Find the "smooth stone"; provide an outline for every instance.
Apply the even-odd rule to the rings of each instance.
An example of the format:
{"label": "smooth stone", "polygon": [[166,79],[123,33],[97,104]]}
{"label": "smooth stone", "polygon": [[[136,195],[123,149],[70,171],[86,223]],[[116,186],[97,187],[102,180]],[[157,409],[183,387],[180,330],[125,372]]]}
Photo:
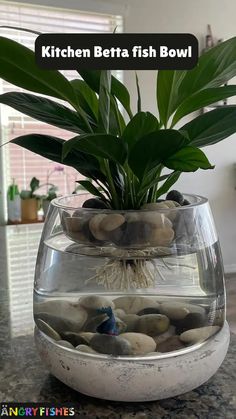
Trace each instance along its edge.
{"label": "smooth stone", "polygon": [[82,328],[85,323],[87,319],[87,312],[83,308],[78,306],[77,303],[71,303],[66,301],[60,300],[53,300],[41,303],[35,306],[36,313],[40,314],[40,312],[45,313],[51,315],[65,323],[69,325],[69,329],[65,328],[63,329],[65,330],[78,332]]}
{"label": "smooth stone", "polygon": [[106,297],[102,296],[90,295],[92,296],[85,296],[80,298],[78,302],[79,306],[80,306],[87,310],[96,310],[102,308],[111,307],[112,309],[115,307],[113,301],[110,299]]}
{"label": "smooth stone", "polygon": [[89,228],[92,234],[96,239],[101,240],[107,240],[107,233],[102,230],[101,231],[100,225],[101,221],[106,217],[106,214],[97,214],[91,218],[89,222]]}
{"label": "smooth stone", "polygon": [[152,229],[150,236],[149,234],[148,242],[151,246],[155,247],[156,246],[165,246],[163,247],[170,245],[174,238],[174,234],[175,234],[173,229],[169,227],[164,227],[166,228],[158,228]]}
{"label": "smooth stone", "polygon": [[72,349],[75,349],[73,345],[69,342],[65,340],[60,340],[56,342],[61,346]]}
{"label": "smooth stone", "polygon": [[151,336],[155,336],[162,333],[166,332],[169,327],[170,322],[167,316],[160,314],[148,314],[140,316],[137,326],[137,331],[144,334]]}
{"label": "smooth stone", "polygon": [[185,198],[182,204],[182,206],[186,206],[192,204],[187,200]]}
{"label": "smooth stone", "polygon": [[125,218],[123,215],[119,214],[108,214],[110,215],[106,215],[106,217],[101,221],[100,225],[100,229],[104,231],[105,232],[110,232],[118,228],[123,224],[125,223]]}
{"label": "smooth stone", "polygon": [[182,205],[184,201],[184,197],[179,191],[175,190],[171,190],[171,192],[170,190],[166,196],[166,200],[169,200],[174,201],[180,204],[181,205]]}
{"label": "smooth stone", "polygon": [[[120,226],[113,230],[107,233],[108,236],[110,241],[117,245],[120,245],[129,244],[129,240],[127,228],[127,223],[125,222]],[[127,240],[128,237],[128,242]]]}
{"label": "smooth stone", "polygon": [[180,336],[171,336],[164,341],[160,343],[157,343],[157,351],[162,353],[169,352],[185,348],[184,344],[181,341],[179,337]]}
{"label": "smooth stone", "polygon": [[174,302],[166,302],[160,303],[160,313],[167,315],[171,320],[179,320],[184,318],[190,313],[199,313],[203,315],[205,315],[205,310],[203,307],[183,302],[182,303],[172,301]]}
{"label": "smooth stone", "polygon": [[139,316],[140,316],[148,314],[160,314],[159,308],[152,307],[149,307],[145,308],[141,310],[136,314]]}
{"label": "smooth stone", "polygon": [[37,319],[41,319],[42,320],[48,324],[55,330],[60,334],[65,331],[77,332],[81,329],[79,327],[78,329],[78,324],[70,320],[64,319],[62,317],[58,317],[54,315],[46,313],[38,313],[40,314],[35,314],[35,318]]}
{"label": "smooth stone", "polygon": [[38,318],[37,320],[36,318],[36,323],[39,329],[49,337],[57,341],[61,340],[61,338],[60,334],[56,331],[48,324],[44,321],[42,319]]}
{"label": "smooth stone", "polygon": [[89,346],[84,344],[81,344],[77,346],[76,347],[75,349],[81,352],[85,353],[98,354],[98,353]]}
{"label": "smooth stone", "polygon": [[97,334],[91,339],[90,344],[90,346],[96,351],[100,353],[114,355],[118,356],[119,355],[128,355],[132,354],[131,347],[130,343],[125,339],[119,336],[112,336],[104,334]]}
{"label": "smooth stone", "polygon": [[150,307],[159,308],[159,303],[157,303],[154,299],[150,297],[134,296],[122,296],[124,297],[119,297],[114,300],[113,300],[116,309],[122,309],[127,313],[131,314],[135,314],[142,310],[142,309]]}
{"label": "smooth stone", "polygon": [[109,208],[108,206],[105,202],[98,198],[89,198],[91,199],[87,199],[83,204],[82,207],[85,208],[103,209],[107,209]]}
{"label": "smooth stone", "polygon": [[118,333],[119,334],[123,333],[127,331],[127,326],[125,322],[117,317],[115,317],[116,325],[116,326]]}
{"label": "smooth stone", "polygon": [[178,320],[172,320],[174,323],[176,327],[176,329],[179,335],[185,331],[192,329],[199,328],[205,326],[207,321],[206,316],[201,314],[202,313],[188,313],[187,316],[182,319]]}
{"label": "smooth stone", "polygon": [[173,200],[165,200],[164,203],[166,206],[169,206],[167,207],[171,209],[181,206],[179,203]]}
{"label": "smooth stone", "polygon": [[170,325],[167,331],[159,335],[153,337],[153,338],[155,341],[157,345],[163,342],[169,338],[170,337],[176,335],[176,328],[174,326]]}
{"label": "smooth stone", "polygon": [[157,228],[173,227],[171,221],[167,218],[166,218],[164,214],[161,214],[156,211],[145,211],[147,212],[142,211],[141,213],[140,211],[140,221],[142,221],[148,223]]}
{"label": "smooth stone", "polygon": [[126,315],[125,311],[122,309],[116,309],[112,312],[114,312],[115,317],[117,317],[121,319],[123,319]]}
{"label": "smooth stone", "polygon": [[150,210],[154,210],[152,211],[159,210],[163,210],[163,209],[165,210],[169,208],[165,203],[165,201],[162,202],[150,203],[148,203],[144,204],[141,208],[141,210],[146,210],[144,209]]}
{"label": "smooth stone", "polygon": [[128,332],[129,333],[124,333],[119,336],[119,337],[124,339],[124,340],[128,341],[131,346],[131,354],[134,355],[139,355],[147,353],[154,352],[156,348],[156,344],[152,337],[146,335],[142,333],[138,333]]}
{"label": "smooth stone", "polygon": [[125,224],[118,229],[115,230],[110,236],[110,238],[115,244],[123,246],[142,245],[146,244],[150,235],[152,231],[153,226],[149,223],[146,223],[142,221],[134,221]]}
{"label": "smooth stone", "polygon": [[127,314],[123,319],[127,327],[126,331],[129,332],[135,332],[137,328],[137,325],[139,320],[139,316],[135,314]]}
{"label": "smooth stone", "polygon": [[94,317],[89,318],[85,325],[84,324],[84,328],[83,328],[85,332],[89,332],[96,333],[97,329],[97,327],[101,325],[102,322],[108,319],[108,316],[105,314],[101,314]]}
{"label": "smooth stone", "polygon": [[194,329],[191,329],[182,333],[180,336],[181,341],[183,342],[192,344],[202,342],[216,333],[220,330],[220,326],[207,326],[203,327]]}
{"label": "smooth stone", "polygon": [[85,343],[89,343],[94,335],[95,335],[95,333],[89,332],[80,332],[79,334],[83,340],[87,342]]}
{"label": "smooth stone", "polygon": [[84,242],[88,242],[87,236],[85,235],[83,230],[84,222],[82,218],[76,217],[65,217],[63,223],[65,232],[72,240]]}
{"label": "smooth stone", "polygon": [[78,333],[74,332],[62,332],[61,335],[62,339],[69,342],[74,346],[77,346],[81,344],[85,344],[87,343],[85,339]]}

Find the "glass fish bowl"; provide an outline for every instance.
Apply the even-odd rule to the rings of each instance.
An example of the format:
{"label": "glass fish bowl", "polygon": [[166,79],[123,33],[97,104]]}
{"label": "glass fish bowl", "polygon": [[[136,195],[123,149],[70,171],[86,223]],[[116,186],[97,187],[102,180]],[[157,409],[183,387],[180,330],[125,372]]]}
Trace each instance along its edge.
{"label": "glass fish bowl", "polygon": [[223,268],[220,248],[208,200],[200,196],[185,195],[185,206],[169,200],[145,205],[140,210],[111,210],[107,208],[86,208],[88,194],[66,196],[52,201],[45,222],[38,254],[35,273],[34,298],[35,340],[40,356],[52,374],[69,386],[85,394],[109,400],[132,401],[142,401],[162,399],[186,392],[200,385],[212,376],[220,366],[226,354],[229,341],[229,332],[225,317],[225,294]]}

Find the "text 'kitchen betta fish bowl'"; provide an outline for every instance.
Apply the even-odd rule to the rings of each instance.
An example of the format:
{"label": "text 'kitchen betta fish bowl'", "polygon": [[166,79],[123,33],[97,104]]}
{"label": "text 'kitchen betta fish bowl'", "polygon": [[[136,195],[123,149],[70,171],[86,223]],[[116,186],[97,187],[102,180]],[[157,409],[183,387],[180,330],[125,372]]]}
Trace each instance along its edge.
{"label": "text 'kitchen betta fish bowl'", "polygon": [[149,205],[147,209],[121,211],[83,208],[82,204],[88,195],[73,195],[52,201],[43,232],[37,261],[34,294],[35,339],[40,356],[52,374],[73,389],[88,395],[104,399],[124,401],[145,401],[167,398],[189,391],[205,382],[217,371],[226,354],[229,341],[229,330],[225,318],[225,296],[221,254],[210,209],[207,200],[199,196],[186,195],[189,205],[179,206],[172,200]]}

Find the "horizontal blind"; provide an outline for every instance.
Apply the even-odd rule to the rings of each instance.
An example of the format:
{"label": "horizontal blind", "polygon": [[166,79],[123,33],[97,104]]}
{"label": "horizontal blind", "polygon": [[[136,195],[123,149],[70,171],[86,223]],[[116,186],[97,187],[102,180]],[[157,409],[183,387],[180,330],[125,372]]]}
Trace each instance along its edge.
{"label": "horizontal blind", "polygon": [[[59,33],[95,33],[113,32],[115,27],[117,32],[122,31],[122,20],[121,16],[94,13],[32,5],[18,4],[4,1],[0,1],[0,25],[13,26],[30,29],[44,33],[52,32]],[[6,177],[7,183],[10,184],[13,177],[16,183],[23,189],[28,188],[31,178],[34,176],[38,177],[41,183],[45,183],[50,173],[51,173],[49,181],[57,186],[60,194],[65,194],[72,193],[75,187],[75,180],[78,179],[78,173],[72,168],[66,167],[62,170],[58,170],[58,166],[46,159],[40,157],[16,145],[12,144],[4,148],[4,153]],[[2,141],[6,142],[18,136],[33,133],[47,134],[66,139],[72,138],[74,134],[40,122],[35,121],[8,107],[2,107],[2,118],[1,122],[2,130]],[[7,29],[1,29],[1,35],[12,39],[23,44],[33,50],[36,35],[26,32]],[[0,81],[0,93],[12,91],[21,91],[23,90],[11,85],[4,81]],[[63,74],[69,79],[78,78],[78,73],[75,71],[63,71]],[[115,75],[119,78],[122,78],[122,73],[118,71]],[[46,190],[40,190],[43,194]]]}

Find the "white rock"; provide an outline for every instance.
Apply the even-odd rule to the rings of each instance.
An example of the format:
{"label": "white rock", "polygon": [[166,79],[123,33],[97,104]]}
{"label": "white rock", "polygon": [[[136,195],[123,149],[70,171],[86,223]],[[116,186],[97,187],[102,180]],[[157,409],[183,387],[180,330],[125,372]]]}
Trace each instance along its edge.
{"label": "white rock", "polygon": [[98,352],[97,352],[87,345],[79,344],[81,345],[78,345],[75,349],[81,352],[85,353],[98,354]]}
{"label": "white rock", "polygon": [[49,325],[44,321],[42,319],[38,318],[36,321],[36,323],[39,329],[48,336],[53,339],[57,341],[61,340],[61,336]]}
{"label": "white rock", "polygon": [[115,316],[121,318],[119,319],[123,319],[126,315],[125,311],[122,309],[115,309],[114,312]]}
{"label": "white rock", "polygon": [[107,238],[107,234],[100,228],[100,224],[102,220],[106,217],[106,214],[97,214],[91,218],[89,222],[89,228],[92,234],[96,239],[101,240],[106,240]]}
{"label": "white rock", "polygon": [[131,354],[136,355],[144,354],[147,353],[154,352],[156,348],[156,344],[152,337],[146,335],[141,333],[135,333],[130,332],[119,335],[119,337],[124,339],[130,343],[131,347]]}
{"label": "white rock", "polygon": [[125,222],[125,218],[123,215],[114,213],[114,214],[105,215],[107,216],[101,221],[100,225],[100,229],[104,231],[105,232],[110,232],[116,229],[121,226]]}
{"label": "white rock", "polygon": [[157,308],[160,306],[159,305],[154,299],[150,297],[134,296],[122,296],[124,297],[119,297],[114,300],[113,300],[116,309],[122,309],[128,314],[135,314],[142,310],[143,309],[149,307]]}
{"label": "white rock", "polygon": [[191,329],[189,330],[184,332],[180,335],[180,339],[182,342],[194,344],[194,343],[198,343],[203,341],[210,337],[216,333],[220,330],[220,326],[206,326],[201,328]]}
{"label": "white rock", "polygon": [[87,312],[82,307],[78,307],[76,303],[60,300],[52,300],[42,303],[38,304],[35,308],[35,312],[40,318],[40,313],[46,314],[55,318],[56,318],[59,322],[61,318],[62,323],[67,323],[71,325],[70,330],[73,331],[79,331],[87,320]]}
{"label": "white rock", "polygon": [[112,309],[114,308],[114,304],[111,299],[108,298],[104,296],[89,295],[91,296],[85,296],[80,298],[78,302],[79,306],[80,306],[87,310],[94,310],[105,307],[111,307]]}
{"label": "white rock", "polygon": [[159,213],[156,211],[145,211],[147,212],[142,211],[141,213],[140,211],[140,221],[143,221],[148,223],[151,224],[157,228],[173,227],[171,221],[167,218],[166,218],[164,214]]}
{"label": "white rock", "polygon": [[185,318],[187,314],[192,313],[198,313],[204,315],[205,315],[205,310],[203,307],[183,302],[176,302],[172,301],[174,302],[166,302],[160,303],[159,309],[160,313],[167,315],[170,319],[175,320],[179,320]]}
{"label": "white rock", "polygon": [[57,343],[61,346],[72,349],[75,349],[73,345],[69,342],[64,340],[59,340]]}

